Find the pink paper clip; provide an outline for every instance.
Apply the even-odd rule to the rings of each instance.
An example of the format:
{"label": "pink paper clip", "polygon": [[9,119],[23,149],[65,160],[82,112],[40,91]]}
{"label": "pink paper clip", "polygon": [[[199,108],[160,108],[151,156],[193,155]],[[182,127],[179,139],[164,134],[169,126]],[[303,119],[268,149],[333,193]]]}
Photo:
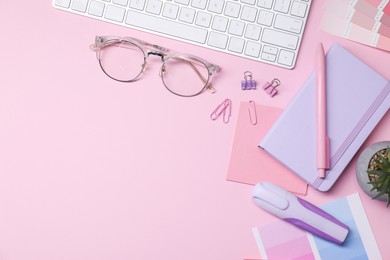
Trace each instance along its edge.
{"label": "pink paper clip", "polygon": [[254,101],[250,100],[249,103],[249,105],[248,110],[250,123],[253,125],[256,125],[257,123],[257,118],[256,105]]}
{"label": "pink paper clip", "polygon": [[245,90],[256,89],[256,81],[252,80],[252,73],[249,71],[245,71],[244,74],[244,81],[241,81],[241,86],[242,90]]}
{"label": "pink paper clip", "polygon": [[276,78],[275,78],[270,82],[272,83],[267,82],[262,86],[263,90],[272,97],[276,95],[278,92],[276,88],[281,84],[280,80],[279,80]]}
{"label": "pink paper clip", "polygon": [[215,110],[211,113],[210,117],[212,120],[216,120],[222,113],[223,115],[223,121],[225,124],[229,122],[229,119],[231,115],[231,100],[229,99],[225,99],[222,103],[217,106]]}

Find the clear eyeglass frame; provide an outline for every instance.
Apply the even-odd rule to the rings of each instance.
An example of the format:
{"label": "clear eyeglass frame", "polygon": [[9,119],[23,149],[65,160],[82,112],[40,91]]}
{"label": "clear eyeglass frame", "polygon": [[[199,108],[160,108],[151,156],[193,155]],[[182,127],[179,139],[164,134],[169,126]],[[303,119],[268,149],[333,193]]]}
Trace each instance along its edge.
{"label": "clear eyeglass frame", "polygon": [[[90,50],[94,51],[99,62],[100,67],[107,76],[117,81],[124,82],[133,82],[139,79],[147,67],[147,60],[150,55],[160,56],[162,63],[159,74],[165,87],[173,94],[184,97],[192,97],[200,94],[207,90],[213,94],[215,90],[211,83],[211,80],[214,75],[220,71],[220,67],[196,56],[176,52],[164,47],[146,42],[135,38],[129,37],[96,36],[94,44],[90,45]],[[135,72],[134,75],[124,79],[118,77],[109,71],[104,63],[102,56],[102,52],[112,46],[120,47],[123,49],[128,49],[136,52],[142,56],[139,59],[142,64],[135,66],[140,71]],[[198,80],[196,80],[199,87],[189,93],[174,89],[168,84],[166,75],[167,68],[174,67],[169,64],[180,64],[179,68],[183,68],[184,65]],[[180,84],[186,85],[195,83],[180,79],[180,81],[176,80],[177,84],[180,88]],[[181,76],[178,71],[175,76]],[[129,64],[134,61],[128,60]]]}

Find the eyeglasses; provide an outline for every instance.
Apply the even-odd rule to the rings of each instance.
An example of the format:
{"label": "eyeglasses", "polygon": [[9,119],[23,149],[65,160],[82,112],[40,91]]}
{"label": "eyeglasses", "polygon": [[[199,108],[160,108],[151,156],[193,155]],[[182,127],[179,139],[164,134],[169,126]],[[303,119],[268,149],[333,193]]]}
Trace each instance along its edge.
{"label": "eyeglasses", "polygon": [[151,55],[155,55],[160,57],[163,63],[159,73],[165,87],[171,92],[179,96],[188,97],[196,96],[206,90],[214,94],[215,90],[210,82],[213,75],[220,71],[219,67],[198,57],[190,55],[178,53],[157,45],[150,44],[146,42],[133,38],[129,37],[122,38],[116,37],[96,36],[95,43],[90,46],[90,49],[95,52],[101,68],[108,77],[121,82],[133,82],[137,80],[145,70],[147,66],[147,58]]}

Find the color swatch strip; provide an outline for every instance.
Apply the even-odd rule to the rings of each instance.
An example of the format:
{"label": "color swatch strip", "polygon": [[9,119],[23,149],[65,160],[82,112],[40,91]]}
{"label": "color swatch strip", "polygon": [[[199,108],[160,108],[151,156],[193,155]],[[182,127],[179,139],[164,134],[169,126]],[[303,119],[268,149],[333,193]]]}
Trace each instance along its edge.
{"label": "color swatch strip", "polygon": [[383,1],[381,1],[378,5],[378,0],[340,0],[342,3],[350,6],[364,14],[370,17],[388,25],[390,25],[390,5],[388,1],[389,0]]}
{"label": "color swatch strip", "polygon": [[[390,17],[381,10],[370,4],[362,0],[358,1],[350,0],[327,0],[324,7],[324,11],[320,26],[320,29],[331,34],[347,39],[373,47],[387,51],[390,51]],[[387,3],[385,7],[390,4]]]}
{"label": "color swatch strip", "polygon": [[390,26],[387,25],[373,18],[366,15],[350,6],[343,3],[338,0],[329,0],[325,2],[324,10],[325,11],[345,20],[362,27],[366,29],[377,33],[386,37],[390,37]]}

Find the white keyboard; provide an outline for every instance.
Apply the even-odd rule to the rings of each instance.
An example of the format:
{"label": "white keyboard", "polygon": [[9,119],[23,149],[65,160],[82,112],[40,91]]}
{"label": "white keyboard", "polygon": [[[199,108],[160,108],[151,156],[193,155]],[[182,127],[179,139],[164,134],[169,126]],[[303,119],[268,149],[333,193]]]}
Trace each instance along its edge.
{"label": "white keyboard", "polygon": [[53,0],[53,6],[56,8],[112,23],[153,33],[212,49],[262,62],[290,69],[294,67],[312,0],[181,0]]}

